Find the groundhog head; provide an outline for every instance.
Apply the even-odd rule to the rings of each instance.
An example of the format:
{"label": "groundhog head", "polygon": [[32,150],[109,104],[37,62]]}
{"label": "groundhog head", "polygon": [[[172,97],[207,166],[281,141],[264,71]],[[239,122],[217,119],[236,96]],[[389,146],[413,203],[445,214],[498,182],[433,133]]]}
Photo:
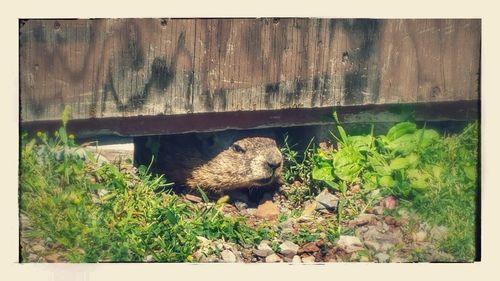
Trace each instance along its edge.
{"label": "groundhog head", "polygon": [[283,157],[274,139],[263,135],[246,135],[240,132],[227,132],[211,135],[184,136],[176,139],[169,138],[169,141],[163,141],[161,145],[170,148],[163,152],[165,164],[165,175],[170,179],[189,188],[194,188],[198,187],[217,192],[241,188],[267,186],[280,181]]}

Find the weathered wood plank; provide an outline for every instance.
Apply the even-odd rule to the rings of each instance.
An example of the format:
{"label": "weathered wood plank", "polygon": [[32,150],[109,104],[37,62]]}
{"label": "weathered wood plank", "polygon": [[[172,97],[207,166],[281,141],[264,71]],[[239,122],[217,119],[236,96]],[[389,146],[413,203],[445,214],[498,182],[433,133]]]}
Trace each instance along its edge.
{"label": "weathered wood plank", "polygon": [[375,20],[371,19],[317,19],[295,18],[277,19],[265,18],[261,19],[128,19],[30,20],[23,22],[20,28],[21,117],[23,122],[59,119],[64,105],[71,105],[73,119],[168,115],[196,113],[277,110],[292,108],[311,108],[352,105],[479,100],[480,44],[481,21],[472,19]]}

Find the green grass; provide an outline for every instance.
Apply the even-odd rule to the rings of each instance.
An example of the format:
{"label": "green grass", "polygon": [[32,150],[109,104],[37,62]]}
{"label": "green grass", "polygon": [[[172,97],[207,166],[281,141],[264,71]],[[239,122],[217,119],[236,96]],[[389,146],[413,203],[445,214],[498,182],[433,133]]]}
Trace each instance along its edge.
{"label": "green grass", "polygon": [[28,141],[25,135],[22,140],[20,182],[21,199],[20,204],[21,212],[27,216],[35,227],[28,235],[44,239],[50,238],[58,249],[70,262],[127,261],[144,261],[147,256],[152,255],[154,261],[173,262],[190,262],[198,243],[197,235],[214,240],[218,239],[241,244],[255,244],[264,239],[272,239],[274,234],[269,228],[263,227],[252,228],[246,225],[242,217],[228,218],[219,210],[220,204],[209,203],[200,205],[182,201],[179,196],[168,191],[157,192],[168,185],[162,177],[151,176],[145,166],[140,167],[137,173],[127,173],[110,164],[98,165],[96,159],[84,160],[74,153],[75,146],[71,137],[66,137],[64,125],[55,138],[50,138],[40,132],[35,140]]}
{"label": "green grass", "polygon": [[[383,195],[395,195],[406,205],[416,210],[421,217],[432,224],[446,226],[449,230],[446,238],[439,242],[439,248],[451,254],[459,261],[472,261],[475,257],[475,219],[477,190],[478,144],[478,122],[469,124],[461,134],[443,137],[437,131],[424,128],[418,129],[414,123],[405,122],[394,125],[385,135],[376,136],[372,134],[349,136],[339,124],[337,128],[337,134],[331,134],[338,144],[338,148],[331,151],[317,150],[313,158],[315,162],[311,173],[313,181],[321,183],[322,188],[328,188],[344,195],[349,185],[361,185],[361,194],[370,194],[378,190]],[[347,200],[345,204],[350,204],[353,200]],[[353,206],[360,213],[359,207]],[[364,202],[368,202],[366,196]]]}
{"label": "green grass", "polygon": [[[154,261],[171,262],[191,262],[199,243],[197,235],[213,240],[219,239],[238,244],[256,245],[262,240],[274,241],[273,247],[277,249],[279,240],[290,240],[300,245],[320,239],[333,244],[340,235],[352,235],[353,230],[345,227],[346,223],[368,209],[382,196],[391,194],[397,196],[401,206],[415,210],[423,219],[432,224],[447,226],[448,235],[438,243],[441,250],[451,254],[459,261],[472,261],[475,256],[475,226],[478,150],[478,123],[471,123],[459,135],[442,136],[432,129],[418,128],[414,123],[404,122],[393,127],[384,135],[365,134],[350,135],[339,124],[331,139],[338,145],[330,149],[316,148],[312,141],[304,152],[299,153],[286,141],[282,150],[285,160],[284,178],[288,187],[283,193],[296,208],[289,214],[280,214],[279,223],[300,216],[305,203],[326,188],[337,195],[340,200],[336,213],[322,222],[306,227],[302,226],[296,234],[281,234],[270,224],[263,223],[256,227],[248,227],[244,217],[227,217],[222,212],[224,197],[217,202],[208,202],[208,198],[201,192],[205,204],[194,204],[169,191],[170,183],[161,176],[152,176],[147,167],[141,166],[135,171],[124,170],[110,163],[101,164],[92,154],[82,155],[82,149],[75,145],[73,136],[66,133],[68,112],[64,111],[62,128],[52,137],[40,132],[31,141],[24,133],[21,142],[20,181],[20,208],[33,224],[33,228],[28,235],[34,238],[50,239],[59,253],[72,262],[123,261],[143,261],[150,255]],[[357,193],[349,193],[349,187],[357,185],[361,188]],[[422,259],[421,254],[416,251],[416,260]]]}

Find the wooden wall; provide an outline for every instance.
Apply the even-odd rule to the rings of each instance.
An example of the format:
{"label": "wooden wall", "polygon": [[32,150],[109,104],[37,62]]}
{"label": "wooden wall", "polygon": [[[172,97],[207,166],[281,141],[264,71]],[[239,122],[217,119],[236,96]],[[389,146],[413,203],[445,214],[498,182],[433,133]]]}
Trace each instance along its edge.
{"label": "wooden wall", "polygon": [[21,118],[23,122],[60,119],[64,105],[71,105],[73,119],[168,115],[196,113],[272,110],[294,108],[310,108],[355,105],[479,100],[479,90],[481,21],[473,19],[374,20],[370,19],[281,19],[262,18],[258,19],[89,19],[67,20],[20,20],[20,72]]}

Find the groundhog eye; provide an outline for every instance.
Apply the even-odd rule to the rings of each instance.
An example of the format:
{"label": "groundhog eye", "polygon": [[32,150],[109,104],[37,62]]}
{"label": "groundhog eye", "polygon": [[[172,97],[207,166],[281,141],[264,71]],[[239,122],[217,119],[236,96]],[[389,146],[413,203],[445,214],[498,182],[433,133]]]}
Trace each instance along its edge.
{"label": "groundhog eye", "polygon": [[241,153],[245,153],[245,149],[244,149],[239,145],[237,144],[233,144],[232,147],[235,152]]}

